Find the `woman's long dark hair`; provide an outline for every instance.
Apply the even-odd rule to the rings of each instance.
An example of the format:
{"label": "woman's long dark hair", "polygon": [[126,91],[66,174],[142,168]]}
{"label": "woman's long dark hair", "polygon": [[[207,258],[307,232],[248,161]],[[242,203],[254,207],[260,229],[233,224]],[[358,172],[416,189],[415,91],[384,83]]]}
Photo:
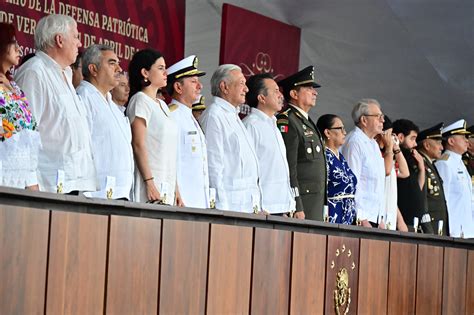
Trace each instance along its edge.
{"label": "woman's long dark hair", "polygon": [[129,83],[130,87],[129,100],[130,100],[132,96],[150,84],[150,82],[145,82],[143,76],[141,72],[142,69],[150,70],[151,66],[155,63],[157,59],[158,59],[164,56],[160,52],[153,49],[145,49],[141,50],[134,54],[131,61],[130,61],[128,70],[129,72]]}
{"label": "woman's long dark hair", "polygon": [[[3,60],[6,56],[8,49],[11,44],[15,43],[15,29],[13,24],[6,23],[2,22],[1,24],[0,22],[0,60]],[[12,80],[12,78],[11,74],[8,70],[5,74],[8,80]]]}

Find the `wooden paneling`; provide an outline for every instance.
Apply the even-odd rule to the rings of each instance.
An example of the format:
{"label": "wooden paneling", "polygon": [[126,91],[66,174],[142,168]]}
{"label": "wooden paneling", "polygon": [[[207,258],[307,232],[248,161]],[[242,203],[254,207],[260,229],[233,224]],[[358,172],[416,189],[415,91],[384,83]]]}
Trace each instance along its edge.
{"label": "wooden paneling", "polygon": [[389,275],[388,284],[388,301],[387,314],[393,315],[404,314],[414,314],[415,310],[416,273],[417,263],[417,244],[390,242],[390,249]]}
{"label": "wooden paneling", "polygon": [[384,314],[387,309],[387,294],[389,251],[389,243],[385,241],[362,239],[360,242],[359,277],[358,314]]}
{"label": "wooden paneling", "polygon": [[109,251],[107,285],[107,297],[106,308],[107,314],[156,314],[158,306],[158,291],[161,225],[161,220],[120,216],[111,216],[110,229]]}
{"label": "wooden paneling", "polygon": [[49,211],[1,205],[0,210],[0,314],[43,314],[46,283],[46,272],[48,245],[49,217]]}
{"label": "wooden paneling", "polygon": [[208,253],[209,223],[189,221],[163,220],[162,249],[160,278],[160,288],[159,313],[163,315],[166,314],[203,314],[205,310]]}
{"label": "wooden paneling", "polygon": [[469,250],[468,253],[468,265],[467,269],[466,286],[466,315],[473,315],[474,313],[474,250]]}
{"label": "wooden paneling", "polygon": [[416,314],[422,315],[427,314],[441,314],[442,292],[443,270],[443,249],[444,248],[420,244],[418,247],[417,272],[416,304]]}
{"label": "wooden paneling", "polygon": [[448,315],[451,314],[465,314],[466,296],[466,287],[467,265],[467,250],[465,249],[445,248],[444,253],[443,291],[442,314]]}
{"label": "wooden paneling", "polygon": [[241,227],[213,224],[211,227],[211,235],[209,255],[209,268],[208,283],[207,306],[207,314],[247,314],[249,310],[251,275],[252,251],[253,229],[249,227]]}
{"label": "wooden paneling", "polygon": [[251,314],[287,314],[289,310],[290,270],[291,252],[291,232],[287,231],[255,228],[254,247],[252,286],[251,309]]}
{"label": "wooden paneling", "polygon": [[[357,308],[359,262],[359,239],[335,236],[328,236],[326,270],[325,308],[324,310],[325,314],[336,314],[335,294],[346,297],[346,301],[339,300],[341,304],[338,308],[340,314],[356,314]],[[345,269],[349,281],[338,289],[337,284],[338,278],[338,274],[343,275]],[[342,279],[345,277],[339,277]],[[350,288],[350,297],[349,295]]]}
{"label": "wooden paneling", "polygon": [[51,314],[98,314],[103,312],[107,247],[108,217],[96,215],[52,211],[47,294],[47,304],[46,313]]}
{"label": "wooden paneling", "polygon": [[324,310],[325,291],[326,251],[327,236],[321,235],[295,232],[293,238],[291,285],[290,310],[290,314],[322,314]]}

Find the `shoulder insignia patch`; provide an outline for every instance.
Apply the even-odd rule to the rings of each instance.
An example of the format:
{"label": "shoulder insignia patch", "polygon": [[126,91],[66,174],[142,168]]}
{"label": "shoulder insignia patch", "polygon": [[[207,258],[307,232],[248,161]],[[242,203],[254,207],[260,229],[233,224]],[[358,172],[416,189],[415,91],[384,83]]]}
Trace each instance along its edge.
{"label": "shoulder insignia patch", "polygon": [[288,125],[289,121],[288,118],[281,118],[277,120],[277,125]]}
{"label": "shoulder insignia patch", "polygon": [[169,104],[168,107],[171,113],[172,112],[173,112],[178,109],[178,105],[173,103],[171,104]]}
{"label": "shoulder insignia patch", "polygon": [[450,155],[448,153],[444,153],[438,160],[447,161],[449,159]]}

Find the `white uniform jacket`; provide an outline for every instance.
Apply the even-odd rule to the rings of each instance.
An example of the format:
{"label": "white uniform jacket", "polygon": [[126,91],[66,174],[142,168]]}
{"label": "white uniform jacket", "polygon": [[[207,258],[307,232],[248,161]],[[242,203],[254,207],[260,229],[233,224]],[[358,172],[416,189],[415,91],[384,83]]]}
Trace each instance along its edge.
{"label": "white uniform jacket", "polygon": [[178,126],[179,132],[178,141],[177,182],[181,197],[186,207],[203,208],[209,208],[209,179],[206,142],[204,135],[200,126],[192,114],[192,109],[174,99],[170,104],[171,116],[175,121]]}
{"label": "white uniform jacket", "polygon": [[472,189],[471,178],[461,158],[461,155],[451,151],[446,150],[441,159],[434,162],[443,181],[443,186],[448,210],[449,220],[449,225],[450,237],[461,237],[461,227],[465,238],[474,238],[474,225],[471,207]]}

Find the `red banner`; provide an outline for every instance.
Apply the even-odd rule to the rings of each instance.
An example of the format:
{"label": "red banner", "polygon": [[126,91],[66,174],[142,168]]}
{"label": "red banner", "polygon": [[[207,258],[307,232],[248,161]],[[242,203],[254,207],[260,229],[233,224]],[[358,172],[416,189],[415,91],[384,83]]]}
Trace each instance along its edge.
{"label": "red banner", "polygon": [[0,0],[0,22],[13,23],[17,31],[17,36],[23,55],[34,52],[34,44],[33,35],[37,21],[42,17],[49,14],[63,14],[71,16],[77,21],[83,47],[87,47],[93,44],[106,44],[113,47],[118,57],[122,60],[121,65],[126,70],[129,62],[135,51],[146,48],[154,48],[163,53],[169,65],[183,58],[184,52],[184,36],[185,0],[144,0],[140,1],[130,0],[101,1],[90,0]]}
{"label": "red banner", "polygon": [[245,76],[248,77],[254,74],[265,72],[272,72],[276,80],[281,79],[298,71],[299,61],[300,41],[301,31],[298,27],[292,26],[256,13],[228,4],[224,4],[223,8],[221,32],[220,64],[231,63],[239,65],[242,69]]}

